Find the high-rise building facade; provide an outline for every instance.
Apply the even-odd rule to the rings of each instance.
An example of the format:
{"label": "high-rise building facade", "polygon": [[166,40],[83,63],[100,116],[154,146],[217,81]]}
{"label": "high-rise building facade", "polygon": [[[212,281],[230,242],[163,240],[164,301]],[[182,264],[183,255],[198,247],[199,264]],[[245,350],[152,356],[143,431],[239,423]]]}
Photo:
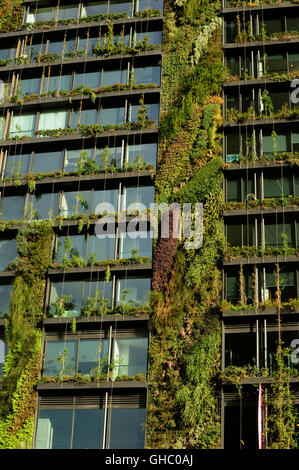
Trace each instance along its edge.
{"label": "high-rise building facade", "polygon": [[[273,437],[269,417],[271,413],[278,414],[270,400],[273,384],[277,379],[277,348],[280,340],[282,350],[288,350],[287,356],[282,359],[289,370],[281,387],[292,391],[292,405],[298,410],[299,399],[297,370],[298,364],[299,325],[298,318],[299,279],[298,262],[298,227],[299,177],[297,161],[298,119],[298,100],[296,96],[297,78],[299,73],[298,52],[299,7],[293,2],[243,2],[227,0],[223,2],[223,37],[224,59],[230,74],[229,80],[224,83],[224,108],[223,143],[225,204],[224,219],[225,236],[229,246],[227,254],[223,261],[223,298],[226,303],[222,319],[222,369],[238,366],[242,391],[233,390],[230,385],[223,385],[222,394],[223,444],[225,448],[267,448]],[[285,394],[285,407],[289,406]]]}

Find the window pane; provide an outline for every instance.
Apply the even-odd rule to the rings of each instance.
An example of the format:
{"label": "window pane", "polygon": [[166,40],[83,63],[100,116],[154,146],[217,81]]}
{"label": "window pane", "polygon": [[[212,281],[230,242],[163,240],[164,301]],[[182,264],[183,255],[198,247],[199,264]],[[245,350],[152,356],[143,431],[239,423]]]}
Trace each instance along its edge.
{"label": "window pane", "polygon": [[225,367],[232,366],[244,366],[249,364],[254,366],[256,363],[256,337],[254,332],[246,333],[240,333],[236,334],[225,334]]}
{"label": "window pane", "polygon": [[287,30],[290,31],[298,31],[299,27],[299,16],[291,15],[293,16],[287,16]]}
{"label": "window pane", "polygon": [[98,164],[101,169],[106,169],[108,166],[108,172],[110,166],[113,166],[117,168],[121,168],[122,154],[122,147],[106,147],[103,149],[97,149],[96,158]]}
{"label": "window pane", "polygon": [[4,270],[7,268],[8,264],[12,262],[17,256],[17,243],[16,239],[8,240],[0,239],[0,271]]}
{"label": "window pane", "polygon": [[110,449],[144,449],[145,433],[143,425],[146,419],[146,410],[142,408],[138,409],[116,409],[114,408],[110,410],[111,416],[111,426]]}
{"label": "window pane", "polygon": [[117,289],[117,304],[123,303],[127,305],[138,306],[147,304],[149,300],[149,295],[151,286],[151,282],[150,278],[128,278],[126,279],[119,279]]}
{"label": "window pane", "polygon": [[81,14],[81,16],[88,16],[93,15],[106,14],[107,12],[107,8],[108,4],[107,0],[101,0],[103,1],[91,2],[84,2],[84,6],[83,8],[84,14]]}
{"label": "window pane", "polygon": [[151,144],[129,145],[128,148],[127,162],[129,166],[134,164],[138,169],[144,165],[153,165],[153,168],[156,168],[157,152],[157,143]]}
{"label": "window pane", "polygon": [[108,357],[108,340],[95,340],[89,339],[87,340],[81,340],[80,343],[79,359],[78,372],[84,374],[93,374],[96,367],[99,374],[103,374],[107,373]]}
{"label": "window pane", "polygon": [[34,155],[32,169],[32,173],[51,173],[62,169],[63,152],[50,152],[46,153],[35,153]]}
{"label": "window pane", "polygon": [[4,340],[0,338],[0,377],[4,376],[3,375],[3,367],[8,350],[7,344]]}
{"label": "window pane", "polygon": [[75,374],[76,369],[77,347],[77,341],[71,341],[48,341],[46,346],[45,357],[43,372],[43,376],[58,376],[61,372],[61,374],[66,376]]}
{"label": "window pane", "polygon": [[114,107],[112,108],[102,108],[101,117],[101,122],[102,126],[109,125],[107,124],[115,125],[119,125],[124,124],[125,118],[125,108],[123,107]]}
{"label": "window pane", "polygon": [[116,14],[123,13],[127,13],[128,16],[131,16],[132,6],[132,1],[120,0],[110,0],[110,3],[109,14]]}
{"label": "window pane", "polygon": [[67,124],[68,112],[66,111],[57,111],[53,112],[42,112],[39,117],[38,130],[44,130],[63,129],[65,128]]}
{"label": "window pane", "polygon": [[55,314],[54,308],[52,304],[56,302],[58,298],[64,296],[68,296],[69,298],[67,302],[64,305],[65,314],[63,316],[69,317],[78,316],[80,315],[82,303],[82,295],[83,281],[74,281],[72,282],[64,282],[52,283],[51,287],[50,304],[51,308],[50,309],[51,313]]}
{"label": "window pane", "polygon": [[47,219],[57,215],[58,209],[58,205],[59,193],[55,193],[51,194],[29,194],[29,201],[27,213],[27,217],[30,217],[34,219]]}
{"label": "window pane", "polygon": [[158,45],[162,44],[162,38],[163,36],[162,31],[146,31],[144,32],[137,32],[136,34],[135,43],[137,43],[140,41],[144,41],[147,36],[148,45],[149,44]]}
{"label": "window pane", "polygon": [[120,69],[116,70],[105,70],[102,77],[102,85],[100,86],[104,87],[118,83],[123,84],[127,83],[127,69],[119,70]]}
{"label": "window pane", "polygon": [[72,256],[80,257],[85,261],[86,253],[86,237],[83,235],[71,235],[67,237],[58,237],[56,257],[55,255],[55,260],[61,262],[64,257],[70,260]]}
{"label": "window pane", "polygon": [[75,412],[74,429],[73,442],[72,449],[101,449],[103,445],[104,410],[105,409],[76,409]]}
{"label": "window pane", "polygon": [[125,235],[125,237],[121,236],[120,241],[120,255],[119,253],[120,258],[131,258],[132,255],[143,257],[147,257],[152,258],[152,242],[153,238],[151,238],[151,232],[129,232],[121,235]]}
{"label": "window pane", "polygon": [[16,177],[26,174],[24,173],[29,173],[30,168],[31,154],[25,154],[21,155],[12,155],[7,157],[6,165],[5,174],[6,177],[10,177],[14,176]]}
{"label": "window pane", "polygon": [[96,236],[90,236],[88,243],[88,253],[87,258],[89,259],[90,255],[93,254],[95,255],[97,261],[109,260],[114,259],[115,253],[115,236],[111,237],[100,238]]}
{"label": "window pane", "polygon": [[134,69],[134,77],[136,81],[136,83],[141,84],[152,84],[154,83],[160,85],[161,80],[160,78],[161,70],[160,66],[152,66],[148,67],[138,67]]}
{"label": "window pane", "polygon": [[70,409],[60,409],[56,410],[40,410],[39,415],[35,449],[69,449],[70,447],[72,423],[72,419],[73,411]]}
{"label": "window pane", "polygon": [[94,149],[92,148],[88,148],[83,150],[82,149],[74,150],[67,150],[65,158],[64,167],[64,171],[67,172],[72,172],[78,170],[77,162],[80,157],[85,155],[86,154],[87,158],[93,158],[94,154]]}
{"label": "window pane", "polygon": [[72,4],[74,5],[60,6],[59,5],[58,15],[58,19],[61,20],[65,19],[74,18],[76,19],[78,16],[78,5]]}
{"label": "window pane", "polygon": [[57,54],[61,55],[64,47],[64,41],[52,41],[54,42],[49,42],[47,52],[50,54]]}
{"label": "window pane", "polygon": [[10,137],[19,136],[25,136],[33,137],[34,128],[35,128],[36,115],[29,114],[25,114],[21,116],[13,116],[11,121],[9,133]]}
{"label": "window pane", "polygon": [[233,246],[242,246],[242,225],[237,223],[230,223],[226,226],[227,234],[227,242]]}
{"label": "window pane", "polygon": [[91,213],[91,208],[92,190],[86,191],[64,192],[62,196],[61,206],[60,213],[63,217],[68,217],[80,214]]}
{"label": "window pane", "polygon": [[72,76],[73,75],[69,74],[67,75],[51,76],[47,79],[44,80],[43,89],[44,92],[50,91],[71,90]]}
{"label": "window pane", "polygon": [[287,63],[286,56],[282,54],[279,54],[275,55],[267,55],[266,60],[266,69],[267,73],[282,73],[287,72]]}
{"label": "window pane", "polygon": [[299,70],[299,54],[297,53],[292,53],[294,54],[289,54],[289,70],[290,72],[297,71]]}
{"label": "window pane", "polygon": [[227,194],[226,198],[227,202],[234,201],[240,201],[241,199],[241,179],[231,179],[226,181],[227,193]]}
{"label": "window pane", "polygon": [[25,198],[24,196],[11,196],[9,197],[5,197],[1,199],[0,200],[0,204],[1,220],[17,220],[23,218],[24,214]]}
{"label": "window pane", "polygon": [[100,86],[101,80],[101,72],[97,71],[99,72],[80,73],[76,73],[75,75],[73,88],[76,88],[83,85],[90,88],[97,88]]}
{"label": "window pane", "polygon": [[85,306],[88,298],[95,298],[97,295],[99,302],[98,306],[99,308],[103,307],[103,302],[109,307],[111,306],[112,296],[112,281],[107,282],[103,281],[91,281],[85,282],[84,289],[83,302]]}
{"label": "window pane", "polygon": [[132,211],[141,209],[142,211],[143,207],[139,205],[141,204],[146,208],[150,208],[150,204],[154,202],[154,188],[150,186],[146,187],[131,187],[125,189],[125,194],[123,197],[123,202],[122,207]]}
{"label": "window pane", "polygon": [[104,190],[94,191],[94,200],[93,209],[96,214],[103,213],[104,209],[108,213],[113,213],[113,214],[118,212],[118,195],[119,193],[117,189],[113,189],[111,190]]}
{"label": "window pane", "polygon": [[13,284],[8,284],[10,285],[0,285],[0,319],[4,314],[9,314],[10,306],[11,295],[13,288]]}
{"label": "window pane", "polygon": [[27,94],[29,95],[34,94],[38,94],[40,93],[41,79],[39,78],[32,78],[28,79],[24,79],[20,81],[18,86],[22,95]]}
{"label": "window pane", "polygon": [[113,356],[113,360],[115,367],[113,371],[114,377],[126,375],[130,376],[134,376],[137,374],[141,374],[146,375],[147,365],[147,358],[148,338],[131,338],[129,339],[115,339],[114,343]]}
{"label": "window pane", "polygon": [[[157,123],[159,119],[159,105],[156,103],[152,103],[145,105],[147,106],[148,114],[147,116],[149,120],[153,120]],[[132,122],[136,122],[137,120],[138,112],[138,108],[140,108],[140,104],[136,105],[131,105],[130,108],[130,114],[129,121]]]}
{"label": "window pane", "polygon": [[142,11],[152,9],[161,9],[159,10],[163,11],[163,0],[137,0],[137,4],[136,11]]}
{"label": "window pane", "polygon": [[290,179],[286,177],[281,178],[277,178],[273,177],[271,178],[264,178],[264,197],[267,198],[272,198],[277,197],[288,196],[292,194],[291,183]]}

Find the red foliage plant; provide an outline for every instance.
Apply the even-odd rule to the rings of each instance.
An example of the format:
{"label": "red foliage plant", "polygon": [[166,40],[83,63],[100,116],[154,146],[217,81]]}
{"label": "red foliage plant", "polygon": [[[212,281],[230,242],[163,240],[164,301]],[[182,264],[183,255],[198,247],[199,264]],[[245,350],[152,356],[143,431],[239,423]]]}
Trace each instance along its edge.
{"label": "red foliage plant", "polygon": [[[177,250],[178,240],[178,230],[180,219],[180,210],[169,210],[169,222],[167,217],[162,216],[161,231],[162,235],[153,251],[153,266],[152,289],[161,292],[164,290],[168,282],[171,271],[173,267]],[[169,224],[169,237],[162,237],[166,230],[166,224]]]}

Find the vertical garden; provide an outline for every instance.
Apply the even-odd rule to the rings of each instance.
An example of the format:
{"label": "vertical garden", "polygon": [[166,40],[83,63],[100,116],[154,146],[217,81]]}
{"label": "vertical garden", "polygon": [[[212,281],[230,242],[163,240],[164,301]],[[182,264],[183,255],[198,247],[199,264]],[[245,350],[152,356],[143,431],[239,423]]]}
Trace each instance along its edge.
{"label": "vertical garden", "polygon": [[159,163],[156,181],[156,200],[160,203],[202,203],[204,210],[204,245],[198,250],[185,250],[183,240],[160,239],[155,247],[153,263],[153,314],[151,320],[152,339],[150,349],[150,388],[147,427],[147,447],[152,448],[216,448],[220,446],[220,422],[217,386],[221,361],[220,347],[221,341],[220,326],[221,278],[218,266],[225,243],[222,224],[222,144],[219,129],[222,123],[222,84],[227,74],[222,62],[222,34],[221,1],[173,0],[166,2],[163,60],[163,92],[160,128],[160,142]]}

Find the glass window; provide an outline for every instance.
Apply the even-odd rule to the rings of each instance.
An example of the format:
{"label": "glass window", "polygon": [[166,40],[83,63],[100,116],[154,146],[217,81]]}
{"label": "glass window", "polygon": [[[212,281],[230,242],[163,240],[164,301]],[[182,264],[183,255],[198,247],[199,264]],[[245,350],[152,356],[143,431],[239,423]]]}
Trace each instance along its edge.
{"label": "glass window", "polygon": [[110,449],[143,449],[145,440],[145,431],[143,426],[146,420],[146,410],[142,408],[138,409],[114,408],[110,410],[111,420]]}
{"label": "glass window", "polygon": [[287,16],[286,21],[287,19],[287,30],[290,31],[298,31],[299,29],[299,16],[297,16],[293,14],[292,16]]}
{"label": "glass window", "polygon": [[285,54],[278,54],[274,55],[267,55],[266,60],[266,73],[282,73],[287,72],[287,60]]}
{"label": "glass window", "polygon": [[103,1],[85,2],[84,3],[81,13],[81,17],[96,15],[103,15],[107,14],[108,1],[106,0],[101,0]]}
{"label": "glass window", "polygon": [[152,9],[160,9],[163,13],[163,10],[164,0],[137,0],[136,7],[136,11],[142,11]]}
{"label": "glass window", "polygon": [[141,168],[146,165],[152,165],[156,169],[157,151],[157,143],[152,144],[129,145],[128,147],[127,156],[127,160],[128,166],[132,165],[138,167],[136,168]]}
{"label": "glass window", "polygon": [[51,313],[56,317],[57,313],[53,304],[63,296],[64,296],[65,300],[64,305],[64,312],[63,316],[70,317],[79,316],[81,312],[82,300],[82,295],[83,281],[75,281],[71,282],[70,281],[66,282],[60,282],[52,283],[51,287],[50,302],[50,309]]}
{"label": "glass window", "polygon": [[96,159],[99,166],[102,170],[104,170],[108,169],[109,172],[109,167],[120,168],[121,168],[122,156],[122,147],[106,147],[103,149],[97,149]]}
{"label": "glass window", "polygon": [[33,137],[34,133],[36,119],[36,115],[28,114],[24,114],[22,115],[16,116],[14,115],[11,120],[9,135],[10,137],[21,136],[26,136]]}
{"label": "glass window", "polygon": [[120,125],[124,124],[125,120],[125,108],[123,107],[114,107],[112,108],[102,108],[101,117],[101,124],[102,126],[111,125]]}
{"label": "glass window", "polygon": [[41,78],[32,78],[28,79],[23,79],[19,82],[18,87],[20,89],[21,95],[28,94],[28,95],[35,94],[40,94],[41,80]]}
{"label": "glass window", "polygon": [[[287,302],[291,299],[297,298],[297,293],[295,273],[294,271],[286,272],[282,270],[280,272],[280,278],[281,298],[282,302]],[[276,290],[277,292],[275,273],[270,270],[266,272],[266,290],[264,293],[265,301],[270,300],[276,300]]]}
{"label": "glass window", "polygon": [[104,420],[104,409],[76,409],[75,412],[74,429],[73,436],[72,449],[97,449],[102,448]]}
{"label": "glass window", "polygon": [[87,158],[93,158],[94,156],[94,149],[92,148],[88,148],[86,149],[67,150],[64,163],[64,171],[68,173],[70,172],[77,171],[78,169],[77,163],[78,159],[82,156],[87,156]]}
{"label": "glass window", "polygon": [[47,50],[48,55],[49,54],[55,54],[62,55],[62,52],[64,48],[64,41],[52,41],[54,42],[49,42]]}
{"label": "glass window", "polygon": [[52,91],[69,90],[71,89],[72,79],[72,74],[66,74],[68,75],[50,76],[47,80],[47,77],[44,81],[43,90],[45,92]]}
{"label": "glass window", "polygon": [[238,26],[236,22],[237,21],[227,21],[225,27],[226,25],[226,42],[229,43],[234,42],[236,37],[238,33]]}
{"label": "glass window", "polygon": [[102,77],[102,82],[101,87],[105,87],[116,84],[126,84],[127,82],[127,69],[123,69],[119,70],[104,70]]}
{"label": "glass window", "polygon": [[88,253],[87,258],[89,259],[91,255],[95,255],[95,261],[99,261],[108,260],[114,259],[115,255],[115,235],[112,237],[99,238],[98,236],[94,235],[89,237],[88,242]]}
{"label": "glass window", "polygon": [[5,197],[1,199],[0,200],[0,204],[1,220],[17,220],[22,219],[24,215],[25,197],[26,196],[8,196],[10,197]]}
{"label": "glass window", "polygon": [[292,223],[269,223],[265,222],[265,242],[266,246],[272,246],[283,247],[285,242],[284,241],[283,235],[286,235],[287,239],[287,244],[290,248],[295,246],[295,235]]}
{"label": "glass window", "polygon": [[148,338],[127,338],[125,339],[115,339],[113,349],[113,364],[115,365],[113,372],[115,378],[126,375],[129,376],[134,376],[137,374],[141,374],[146,375],[147,367],[147,358]]}
{"label": "glass window", "polygon": [[99,88],[101,81],[101,73],[99,70],[98,72],[78,73],[75,74],[73,89],[83,85],[84,86],[91,88]]}
{"label": "glass window", "polygon": [[[147,104],[148,116],[147,116],[149,120],[153,120],[157,123],[159,119],[159,104],[155,103],[149,103],[151,104]],[[131,122],[135,122],[139,119],[137,119],[138,115],[138,108],[140,108],[140,104],[136,105],[130,105],[129,120]]]}
{"label": "glass window", "polygon": [[131,16],[132,10],[132,1],[124,0],[110,0],[109,13],[110,14],[114,14],[127,13],[128,16]]}
{"label": "glass window", "polygon": [[39,411],[39,415],[35,449],[66,449],[70,448],[72,427],[73,409],[47,409]]}
{"label": "glass window", "polygon": [[88,301],[88,297],[94,299],[96,296],[98,299],[98,309],[104,306],[105,303],[109,307],[111,307],[112,297],[112,281],[107,282],[103,281],[88,281],[90,282],[85,282],[84,286],[83,299],[83,304],[85,307]]}
{"label": "glass window", "polygon": [[43,376],[54,376],[65,375],[65,376],[74,374],[76,370],[77,346],[77,341],[68,340],[64,341],[58,341],[48,341],[46,345],[45,358],[43,372]]}
{"label": "glass window", "polygon": [[242,225],[238,223],[229,223],[226,227],[226,231],[227,241],[230,245],[235,246],[242,246]]}
{"label": "glass window", "polygon": [[78,372],[84,374],[89,374],[93,375],[95,368],[101,374],[107,373],[108,357],[108,353],[109,343],[107,339],[100,340],[86,339],[81,339],[80,344],[79,357]]}
{"label": "glass window", "polygon": [[6,60],[15,58],[16,52],[16,48],[1,48],[0,51],[0,60]]}
{"label": "glass window", "polygon": [[16,239],[8,240],[10,239],[0,239],[0,271],[4,270],[7,268],[8,264],[12,262],[17,256],[17,243]]}
{"label": "glass window", "polygon": [[58,20],[61,20],[73,18],[77,19],[78,15],[78,4],[72,4],[74,5],[59,6],[58,13]]}
{"label": "glass window", "polygon": [[54,112],[42,112],[39,117],[38,130],[45,130],[64,129],[67,125],[68,113],[69,112],[64,110],[58,111],[58,110]]}
{"label": "glass window", "polygon": [[56,251],[55,260],[61,263],[64,258],[71,260],[73,256],[82,258],[85,262],[86,254],[86,237],[83,235],[70,235],[66,237],[58,237],[57,242],[57,246]]}
{"label": "glass window", "polygon": [[232,57],[226,57],[226,65],[228,68],[232,76],[236,76],[237,78],[240,74],[239,67],[239,58],[238,56]]}
{"label": "glass window", "polygon": [[130,258],[133,256],[147,257],[152,258],[152,243],[153,239],[151,236],[153,232],[127,232],[126,234],[122,233],[119,242],[119,258]]}
{"label": "glass window", "polygon": [[147,304],[149,300],[149,296],[151,285],[151,278],[127,278],[125,279],[118,279],[117,284],[117,304],[123,304],[135,306],[138,306]]}
{"label": "glass window", "polygon": [[95,214],[99,214],[104,212],[105,210],[109,214],[114,214],[118,212],[118,197],[119,193],[118,189],[112,189],[110,190],[104,190],[94,191],[94,204],[93,206]]}
{"label": "glass window", "polygon": [[256,337],[253,331],[247,333],[241,332],[230,334],[225,334],[225,367],[232,366],[245,366],[249,364],[254,366],[256,363]]}
{"label": "glass window", "polygon": [[269,35],[275,33],[279,33],[284,31],[284,19],[285,18],[282,17],[278,18],[264,19],[263,24],[264,22],[265,29],[267,34]]}
{"label": "glass window", "polygon": [[46,194],[30,194],[29,199],[27,213],[27,217],[34,219],[46,219],[51,218],[56,216],[57,214],[59,195],[58,193],[50,193]]}
{"label": "glass window", "polygon": [[62,169],[63,155],[62,150],[57,152],[39,153],[35,153],[34,155],[32,167],[32,173],[51,173]]}
{"label": "glass window", "polygon": [[34,7],[30,7],[30,9],[26,19],[26,23],[31,23],[43,21],[49,21],[55,18],[56,16],[56,8],[54,7],[47,7],[37,8],[37,10],[35,6]]}
{"label": "glass window", "polygon": [[[97,109],[90,109],[86,110],[81,110],[81,114],[79,110],[75,111],[72,112],[71,125],[72,128],[76,128],[79,125],[89,125],[96,124],[97,122],[98,113]],[[80,123],[79,121],[80,118]]]}
{"label": "glass window", "polygon": [[239,161],[240,145],[240,135],[236,133],[232,133],[234,134],[228,134],[226,138],[226,143],[227,151],[226,149],[227,154],[226,159],[227,162]]}
{"label": "glass window", "polygon": [[150,204],[154,202],[154,187],[150,186],[143,186],[145,187],[139,186],[141,187],[133,187],[125,188],[124,194],[122,198],[122,210],[126,210],[135,212],[137,210],[143,210],[145,205],[145,208],[150,208]]}
{"label": "glass window", "polygon": [[30,167],[31,158],[31,154],[23,154],[21,155],[11,155],[7,157],[5,173],[6,178],[7,177],[16,177],[26,174],[24,173],[29,173]]}
{"label": "glass window", "polygon": [[241,201],[241,179],[237,178],[233,178],[235,179],[227,179],[226,182],[226,198],[227,202],[237,201]]}
{"label": "glass window", "polygon": [[297,71],[299,70],[299,54],[297,53],[291,53],[288,55],[289,61],[289,70],[290,72]]}
{"label": "glass window", "polygon": [[139,42],[140,41],[144,41],[147,37],[147,40],[148,44],[157,45],[158,45],[162,44],[162,40],[163,36],[162,31],[147,31],[143,32],[136,32],[135,40],[135,44]]}
{"label": "glass window", "polygon": [[4,376],[3,375],[3,367],[8,350],[7,344],[0,336],[0,377]]}
{"label": "glass window", "polygon": [[290,178],[286,177],[279,178],[271,177],[264,177],[264,198],[275,198],[292,195],[292,187]]}
{"label": "glass window", "polygon": [[137,84],[156,84],[160,85],[161,83],[161,67],[159,66],[150,66],[148,67],[138,67],[134,68],[134,77],[136,81]]}
{"label": "glass window", "polygon": [[0,284],[0,319],[4,314],[9,314],[10,308],[10,301],[11,295],[13,288],[13,284],[9,284],[5,285]]}
{"label": "glass window", "polygon": [[60,213],[63,217],[68,217],[73,216],[79,214],[89,214],[92,210],[91,202],[92,200],[92,191],[85,191],[63,192],[61,204]]}

